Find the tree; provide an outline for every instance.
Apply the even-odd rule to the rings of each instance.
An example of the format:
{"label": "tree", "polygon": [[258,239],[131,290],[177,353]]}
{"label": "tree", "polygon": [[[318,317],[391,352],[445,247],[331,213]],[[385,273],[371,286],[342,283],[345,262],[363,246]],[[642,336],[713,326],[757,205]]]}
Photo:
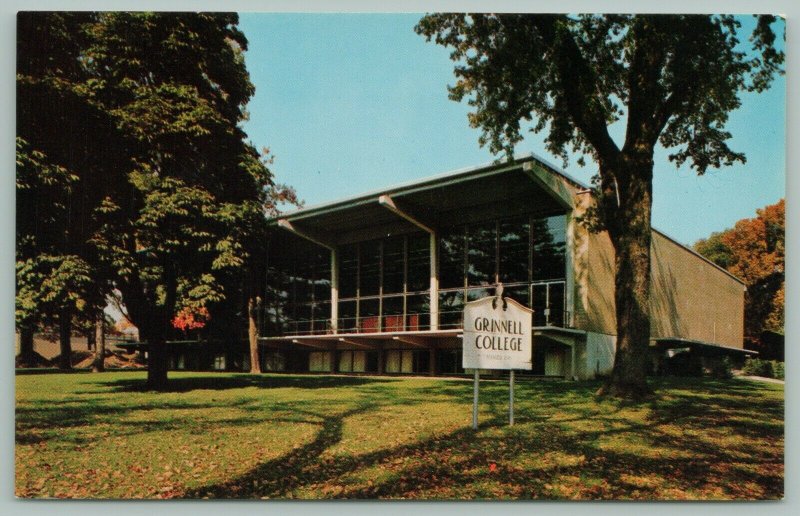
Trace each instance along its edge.
{"label": "tree", "polygon": [[[18,71],[19,109],[18,133],[37,143],[33,149],[49,160],[33,174],[38,178],[51,169],[76,180],[66,214],[54,217],[52,234],[69,236],[54,255],[79,256],[95,272],[121,293],[127,313],[149,346],[148,384],[156,389],[165,386],[167,375],[165,341],[173,330],[171,323],[178,311],[206,309],[226,299],[225,280],[244,267],[248,256],[241,239],[250,224],[264,224],[264,202],[273,188],[271,174],[239,125],[246,117],[244,107],[254,90],[244,65],[243,53],[248,42],[236,26],[238,19],[233,13],[21,13],[19,27],[21,47]],[[17,229],[27,247],[18,253],[18,265],[50,248],[42,226],[23,227]],[[49,206],[26,201],[22,207],[49,212]],[[40,154],[18,153],[18,161]],[[80,205],[79,217],[72,206]]]}
{"label": "tree", "polygon": [[80,61],[89,38],[84,28],[97,18],[94,13],[42,13],[22,12],[18,14],[17,67],[17,324],[20,332],[23,363],[31,364],[33,358],[32,333],[39,324],[58,324],[61,349],[60,367],[70,368],[71,345],[70,340],[74,321],[93,317],[108,288],[107,278],[98,267],[97,257],[87,241],[96,226],[93,211],[106,191],[105,171],[118,169],[122,165],[115,156],[104,151],[116,136],[112,118],[92,103],[87,86],[88,76]]}
{"label": "tree", "polygon": [[757,210],[757,218],[739,220],[733,228],[713,234],[707,239],[696,242],[693,248],[710,260],[744,281],[747,287],[745,299],[745,338],[753,342],[758,341],[762,332],[766,330],[783,333],[784,329],[785,263],[785,203],[782,198],[778,203]]}
{"label": "tree", "polygon": [[[744,156],[728,148],[725,127],[729,112],[740,106],[739,91],[763,91],[779,71],[785,56],[775,47],[774,16],[760,16],[751,37],[752,52],[741,51],[738,38],[741,23],[733,16],[677,15],[594,15],[430,14],[422,18],[415,31],[443,46],[451,47],[457,81],[449,90],[452,100],[466,100],[475,109],[469,116],[470,125],[482,129],[481,146],[488,143],[492,152],[512,154],[514,145],[522,140],[522,124],[534,121],[530,130],[537,133],[546,129],[547,150],[567,160],[569,150],[591,157],[599,165],[593,188],[595,205],[583,219],[593,231],[606,230],[615,250],[615,307],[617,326],[617,349],[611,378],[601,392],[636,397],[650,391],[646,381],[650,333],[649,300],[653,155],[657,143],[674,150],[669,158],[679,166],[687,161],[700,175],[710,168],[746,161]],[[621,147],[610,135],[608,125],[624,120],[626,131]]]}
{"label": "tree", "polygon": [[92,239],[102,258],[114,269],[114,284],[122,294],[128,313],[148,346],[148,384],[155,389],[167,384],[165,342],[170,334],[174,315],[182,310],[200,311],[227,299],[223,278],[244,266],[246,259],[241,227],[257,219],[263,224],[262,194],[273,187],[271,175],[239,125],[246,117],[244,106],[254,91],[241,56],[248,42],[236,27],[237,15],[228,13],[104,13],[89,30],[93,38],[86,52],[86,62],[94,81],[93,99],[115,118],[117,127],[132,144],[114,150],[130,156],[133,166],[120,178],[130,186],[127,196],[105,198],[98,209],[105,214],[104,223]]}

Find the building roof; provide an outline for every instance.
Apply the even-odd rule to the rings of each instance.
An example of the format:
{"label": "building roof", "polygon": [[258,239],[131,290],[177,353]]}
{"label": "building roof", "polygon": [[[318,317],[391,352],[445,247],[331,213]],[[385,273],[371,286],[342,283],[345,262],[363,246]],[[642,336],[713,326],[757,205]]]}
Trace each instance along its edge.
{"label": "building roof", "polygon": [[[492,210],[511,216],[531,211],[531,205],[537,205],[537,211],[542,215],[550,215],[565,211],[563,198],[577,192],[589,190],[590,186],[572,177],[539,155],[528,153],[516,157],[513,161],[494,162],[460,169],[332,201],[297,209],[268,219],[268,223],[278,225],[281,220],[299,224],[310,235],[320,235],[324,246],[326,238],[332,245],[363,239],[363,231],[371,227],[375,238],[414,229],[413,224],[401,221],[378,202],[381,197],[388,197],[404,204],[403,208],[421,222],[432,226],[471,221],[470,212],[488,209],[490,213],[479,211],[484,217],[472,217],[477,220],[491,216]],[[653,231],[681,247],[743,285],[744,281],[654,226]],[[569,193],[554,191],[565,183],[575,190]],[[564,182],[541,181],[548,176],[560,178]],[[503,181],[492,180],[503,173]]]}
{"label": "building roof", "polygon": [[[290,229],[310,240],[329,247],[345,243],[439,227],[532,213],[543,216],[568,212],[574,195],[563,182],[554,179],[557,172],[531,155],[509,162],[494,163],[453,172],[294,211],[270,219],[270,223]],[[574,180],[565,177],[574,190],[579,188]]]}
{"label": "building roof", "polygon": [[513,161],[493,162],[458,169],[420,179],[404,182],[387,188],[370,191],[339,199],[293,210],[268,219],[270,221],[276,221],[280,219],[294,219],[339,209],[345,209],[350,207],[372,202],[381,195],[403,195],[409,192],[435,188],[453,182],[479,176],[491,171],[497,171],[501,172],[513,168],[517,168],[526,162],[536,162],[553,173],[562,177],[579,189],[586,189],[588,186],[565,173],[543,158],[533,153],[518,155]]}
{"label": "building roof", "polygon": [[655,346],[666,349],[683,348],[696,349],[699,351],[712,354],[731,355],[741,355],[752,356],[759,355],[757,351],[748,350],[741,348],[735,348],[719,344],[695,340],[675,337],[654,338]]}

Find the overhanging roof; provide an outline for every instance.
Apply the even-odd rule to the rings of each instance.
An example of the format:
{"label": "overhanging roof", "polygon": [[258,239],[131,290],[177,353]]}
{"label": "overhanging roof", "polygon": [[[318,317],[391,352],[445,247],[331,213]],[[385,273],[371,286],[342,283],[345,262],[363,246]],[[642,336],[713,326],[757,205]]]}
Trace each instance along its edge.
{"label": "overhanging roof", "polygon": [[[336,201],[297,210],[273,218],[268,222],[288,228],[287,223],[301,233],[324,236],[331,245],[412,231],[419,229],[408,218],[434,228],[504,216],[511,216],[531,213],[547,215],[567,212],[572,202],[572,193],[567,185],[580,189],[577,182],[554,169],[544,161],[530,155],[510,162],[496,163],[456,171]],[[398,210],[411,216],[405,219],[397,214]],[[386,199],[393,204],[387,207]]]}
{"label": "overhanging roof", "polygon": [[748,350],[740,348],[735,348],[718,344],[676,337],[666,337],[654,339],[655,346],[664,349],[684,348],[695,349],[703,353],[722,355],[741,355],[754,356],[759,355],[757,351]]}
{"label": "overhanging roof", "polygon": [[290,336],[260,337],[259,341],[269,343],[288,343],[311,349],[329,350],[338,349],[379,349],[387,344],[395,344],[406,347],[426,348],[435,346],[437,342],[443,339],[454,339],[462,337],[464,331],[460,329],[451,329],[447,330],[437,330],[359,333],[346,333]]}

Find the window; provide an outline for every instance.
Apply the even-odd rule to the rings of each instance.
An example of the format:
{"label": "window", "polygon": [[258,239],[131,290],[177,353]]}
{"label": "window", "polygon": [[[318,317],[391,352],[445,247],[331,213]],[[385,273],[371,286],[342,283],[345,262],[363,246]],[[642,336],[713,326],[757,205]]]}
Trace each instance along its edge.
{"label": "window", "polygon": [[439,240],[439,289],[463,288],[465,284],[465,260],[466,236],[464,227],[454,227],[442,231]]}
{"label": "window", "polygon": [[381,271],[380,266],[381,256],[380,241],[362,242],[360,248],[359,296],[367,296],[378,295],[381,281]]}
{"label": "window", "polygon": [[390,373],[411,373],[415,372],[414,363],[414,350],[387,350],[385,358],[385,372]]}
{"label": "window", "polygon": [[366,368],[366,352],[362,351],[351,351],[341,351],[339,354],[339,364],[338,371],[343,372],[365,372]]}
{"label": "window", "polygon": [[[268,269],[268,290],[264,305],[265,325],[270,333],[296,334],[314,332],[324,332],[327,328],[330,315],[330,252],[307,242],[297,241],[289,245],[289,253],[277,256]],[[304,259],[296,259],[300,255]]]}
{"label": "window", "polygon": [[424,233],[396,236],[340,248],[340,288],[338,328],[340,332],[352,332],[371,333],[382,331],[403,331],[413,329],[426,329],[429,325],[429,311],[430,237]]}
{"label": "window", "polygon": [[358,285],[358,249],[357,245],[342,246],[339,250],[339,294],[341,298],[351,298],[356,296]]}
{"label": "window", "polygon": [[214,356],[213,369],[216,370],[225,370],[226,368],[226,362],[225,355],[223,354],[218,354]]}
{"label": "window", "polygon": [[429,328],[430,320],[430,297],[428,293],[422,294],[408,295],[406,298],[406,318],[405,322],[407,331],[412,331],[423,330]]}
{"label": "window", "polygon": [[545,218],[533,219],[532,237],[533,241],[533,280],[547,280],[564,278],[566,266],[565,256],[566,240],[566,217],[561,215]]}
{"label": "window", "polygon": [[497,237],[496,224],[492,222],[468,227],[467,256],[467,283],[469,286],[492,285],[496,282],[497,262]]}
{"label": "window", "polygon": [[273,350],[264,351],[263,366],[264,371],[286,371],[286,364],[287,360],[284,352]]}
{"label": "window", "polygon": [[382,307],[382,316],[383,318],[382,331],[403,331],[405,326],[403,321],[404,303],[404,298],[401,294],[400,296],[384,297]]}
{"label": "window", "polygon": [[464,373],[462,366],[462,349],[441,349],[437,351],[437,364],[439,372],[445,374]]}
{"label": "window", "polygon": [[405,277],[405,239],[402,237],[394,237],[384,241],[383,252],[383,281],[382,294],[393,294],[404,292]]}
{"label": "window", "polygon": [[534,309],[535,325],[563,325],[565,321],[564,295],[566,267],[566,215],[558,215],[547,217],[524,216],[492,222],[446,228],[440,232],[439,255],[440,290],[439,303],[440,328],[460,327],[464,303],[494,294],[495,276],[504,284],[506,296]]}
{"label": "window", "polygon": [[359,303],[359,332],[372,333],[380,331],[379,309],[380,305],[380,300],[376,298],[369,299],[362,299]]}
{"label": "window", "polygon": [[418,292],[430,290],[430,236],[427,234],[414,234],[408,236],[407,240],[408,256],[407,260],[408,264],[407,269],[407,292]]}
{"label": "window", "polygon": [[507,298],[513,299],[518,302],[525,306],[531,307],[530,292],[530,286],[526,284],[525,285],[508,287],[504,289],[504,296]]}
{"label": "window", "polygon": [[329,300],[327,300],[320,302],[315,302],[313,309],[313,315],[312,328],[314,332],[323,333],[327,331],[328,329],[331,316],[331,304]]}
{"label": "window", "polygon": [[353,362],[353,351],[341,351],[339,354],[338,372],[352,372]]}
{"label": "window", "polygon": [[442,329],[457,328],[461,326],[462,320],[462,314],[464,303],[464,291],[462,289],[452,291],[440,292],[439,297],[439,325]]}
{"label": "window", "polygon": [[330,372],[332,368],[331,367],[332,352],[309,352],[309,372]]}
{"label": "window", "polygon": [[338,305],[339,310],[338,331],[345,333],[351,333],[356,331],[357,327],[356,310],[357,303],[354,299],[353,301],[340,301]]}
{"label": "window", "polygon": [[[437,234],[439,289],[439,324],[442,329],[460,327],[464,303],[494,293],[494,284],[498,279],[504,284],[506,295],[534,309],[538,324],[564,324],[564,284],[566,261],[566,215],[546,217],[524,216],[479,223],[441,228]],[[341,246],[338,250],[339,284],[338,328],[340,332],[414,331],[430,328],[430,234],[419,232]],[[330,323],[331,263],[329,251],[298,239],[292,242],[290,253],[277,256],[268,269],[269,291],[264,303],[265,326],[270,334],[328,333]]]}
{"label": "window", "polygon": [[499,226],[499,273],[500,281],[506,285],[518,283],[526,283],[530,281],[529,269],[530,265],[530,230],[531,226],[529,217],[523,217],[501,222]]}

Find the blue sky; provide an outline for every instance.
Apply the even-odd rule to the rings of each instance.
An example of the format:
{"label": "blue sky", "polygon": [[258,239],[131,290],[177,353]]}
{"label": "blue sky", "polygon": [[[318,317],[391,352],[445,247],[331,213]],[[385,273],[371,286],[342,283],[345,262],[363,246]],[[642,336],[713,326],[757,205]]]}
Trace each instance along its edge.
{"label": "blue sky", "polygon": [[[287,14],[241,13],[240,27],[250,41],[245,60],[257,92],[248,106],[250,117],[244,128],[258,147],[269,147],[276,158],[272,168],[278,181],[292,185],[308,206],[403,182],[492,161],[495,157],[477,143],[479,131],[467,126],[468,105],[448,100],[446,86],[454,82],[448,50],[426,41],[412,31],[420,14]],[[755,216],[755,210],[785,196],[785,80],[780,77],[768,92],[742,95],[743,106],[732,114],[727,128],[733,135],[730,147],[747,155],[748,163],[711,171],[700,178],[687,167],[676,169],[663,149],[657,151],[654,179],[653,225],[686,244],[733,225],[738,219]],[[529,135],[517,148],[519,153],[533,152],[560,166],[561,162],[545,151],[541,135]],[[573,160],[565,172],[587,183],[594,172],[591,162],[582,169]]]}

